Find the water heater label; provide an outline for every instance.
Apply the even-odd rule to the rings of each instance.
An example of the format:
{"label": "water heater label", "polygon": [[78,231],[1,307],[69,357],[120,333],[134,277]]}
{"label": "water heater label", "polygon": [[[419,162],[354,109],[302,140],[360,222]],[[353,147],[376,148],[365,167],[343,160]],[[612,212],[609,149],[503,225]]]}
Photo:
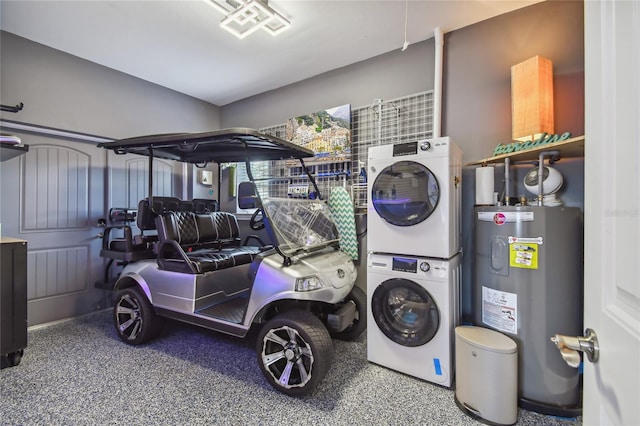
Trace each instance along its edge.
{"label": "water heater label", "polygon": [[508,241],[510,244],[515,243],[531,243],[540,245],[543,244],[543,238],[541,237],[522,237],[508,236]]}
{"label": "water heater label", "polygon": [[512,334],[517,334],[517,294],[495,290],[484,286],[482,288],[482,320],[483,324],[500,331]]}
{"label": "water heater label", "polygon": [[509,248],[509,253],[510,267],[529,269],[538,269],[538,264],[540,245],[543,244],[543,237],[527,238],[508,236]]}
{"label": "water heater label", "polygon": [[478,220],[482,221],[493,222],[498,225],[506,223],[525,222],[534,221],[534,212],[520,212],[488,211],[482,211],[478,213]]}

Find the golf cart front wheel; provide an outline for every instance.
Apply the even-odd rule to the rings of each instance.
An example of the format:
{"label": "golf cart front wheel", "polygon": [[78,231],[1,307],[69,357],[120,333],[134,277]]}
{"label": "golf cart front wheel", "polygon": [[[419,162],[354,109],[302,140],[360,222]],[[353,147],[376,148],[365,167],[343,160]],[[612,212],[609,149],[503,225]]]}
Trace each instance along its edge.
{"label": "golf cart front wheel", "polygon": [[326,374],[332,362],[333,350],[331,338],[325,326],[317,317],[307,311],[290,311],[277,316],[264,325],[259,334],[256,348],[259,364],[263,374],[271,386],[282,393],[292,396],[301,396],[310,394]]}

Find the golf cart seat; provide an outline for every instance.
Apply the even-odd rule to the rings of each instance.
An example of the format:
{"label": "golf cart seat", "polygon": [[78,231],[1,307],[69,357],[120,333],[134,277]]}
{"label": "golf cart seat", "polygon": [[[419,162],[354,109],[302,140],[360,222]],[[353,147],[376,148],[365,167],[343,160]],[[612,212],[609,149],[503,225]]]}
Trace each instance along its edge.
{"label": "golf cart seat", "polygon": [[[138,211],[125,208],[112,208],[109,212],[109,219],[112,225],[105,227],[103,234],[102,245],[100,255],[111,260],[118,260],[124,262],[130,262],[154,257],[153,252],[146,246],[135,241],[130,223],[138,218]],[[115,230],[121,230],[123,235],[115,237],[112,235]]]}
{"label": "golf cart seat", "polygon": [[196,213],[203,213],[216,212],[220,210],[218,201],[211,199],[197,199],[195,198],[192,200],[193,210]]}
{"label": "golf cart seat", "polygon": [[[163,214],[169,211],[179,211],[188,210],[190,206],[178,198],[174,197],[163,197],[157,196],[152,198],[150,203],[149,198],[142,199],[138,204],[138,217],[136,223],[141,233],[134,237],[135,244],[150,247],[152,247],[158,240],[156,232],[156,218],[159,214]],[[145,231],[152,233],[145,234]]]}
{"label": "golf cart seat", "polygon": [[161,269],[185,273],[198,274],[251,263],[256,255],[261,251],[260,247],[242,245],[239,235],[239,229],[236,217],[232,213],[222,212],[196,213],[190,212],[171,211],[157,216],[156,225],[158,232],[158,244],[157,248],[158,264]]}
{"label": "golf cart seat", "polygon": [[[138,202],[138,210],[123,208],[111,208],[109,214],[110,221],[113,225],[105,228],[102,244],[101,256],[107,258],[124,262],[131,262],[156,257],[152,246],[158,241],[155,232],[151,234],[144,233],[156,230],[155,218],[158,214],[170,211],[180,211],[194,208],[191,204],[174,197],[153,197],[150,205],[148,197]],[[130,223],[135,221],[140,233],[134,236]],[[111,233],[115,230],[122,230],[122,235],[117,237]]]}

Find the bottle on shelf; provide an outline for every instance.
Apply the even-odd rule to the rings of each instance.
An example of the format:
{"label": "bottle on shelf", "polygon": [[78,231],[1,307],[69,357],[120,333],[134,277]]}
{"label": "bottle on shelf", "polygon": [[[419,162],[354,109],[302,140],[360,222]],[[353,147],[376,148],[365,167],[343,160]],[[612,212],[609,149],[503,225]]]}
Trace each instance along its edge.
{"label": "bottle on shelf", "polygon": [[365,167],[365,163],[361,161],[359,164],[360,169],[358,182],[361,184],[366,184],[367,182],[367,175]]}

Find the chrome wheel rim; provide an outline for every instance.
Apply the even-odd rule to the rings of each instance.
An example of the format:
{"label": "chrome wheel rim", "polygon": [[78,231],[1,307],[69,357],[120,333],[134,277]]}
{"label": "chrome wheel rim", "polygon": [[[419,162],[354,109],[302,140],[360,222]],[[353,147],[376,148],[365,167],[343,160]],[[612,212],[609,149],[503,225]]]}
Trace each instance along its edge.
{"label": "chrome wheel rim", "polygon": [[263,339],[261,356],[264,367],[279,386],[288,389],[299,387],[304,387],[311,379],[312,368],[314,360],[313,354],[309,343],[299,334],[297,330],[287,326],[283,326],[269,330]]}
{"label": "chrome wheel rim", "polygon": [[136,299],[128,294],[124,294],[118,301],[116,308],[116,316],[117,326],[120,334],[128,340],[134,340],[140,332],[142,328],[142,318],[140,305]]}

